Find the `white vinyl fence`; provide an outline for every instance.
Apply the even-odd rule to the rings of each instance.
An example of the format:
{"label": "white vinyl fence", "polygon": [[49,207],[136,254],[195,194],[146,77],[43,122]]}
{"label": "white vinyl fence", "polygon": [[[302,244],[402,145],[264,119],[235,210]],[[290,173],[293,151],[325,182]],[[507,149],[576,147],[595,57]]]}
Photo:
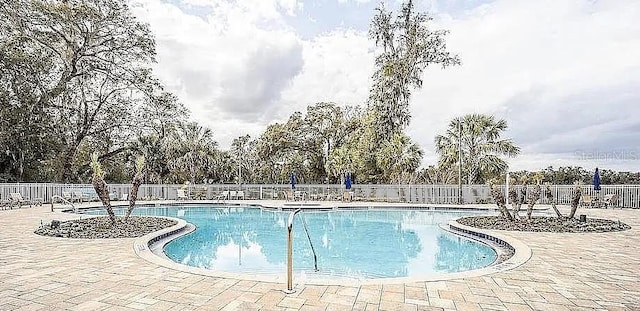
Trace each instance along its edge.
{"label": "white vinyl fence", "polygon": [[[245,199],[249,200],[260,199],[265,200],[284,199],[284,192],[291,189],[289,184],[241,184],[212,184],[168,185],[142,184],[137,197],[141,200],[153,200],[160,199],[173,200],[177,199],[177,189],[184,189],[186,194],[192,199],[213,199],[224,191],[243,191]],[[356,199],[368,201],[420,203],[447,204],[456,204],[459,200],[459,190],[457,185],[400,185],[354,184],[351,190]],[[44,203],[49,203],[54,195],[63,197],[77,193],[82,193],[84,198],[97,199],[92,184],[20,183],[6,183],[0,185],[0,200],[8,200],[12,192],[20,192],[25,198],[36,199],[42,199]],[[597,194],[590,185],[582,185],[584,195],[598,196],[602,197],[607,194],[618,194],[619,198],[618,205],[623,207],[640,208],[640,185],[602,185],[602,190]],[[298,184],[295,189],[302,193],[306,200],[339,200],[342,196],[344,189],[344,185],[326,185],[318,184],[310,185]],[[465,203],[493,203],[490,193],[490,188],[486,185],[463,185],[462,194]],[[550,187],[558,204],[570,204],[573,185],[558,185]],[[108,186],[112,197],[120,199],[130,191],[131,184],[110,184]],[[543,196],[540,203],[547,204],[547,199]]]}

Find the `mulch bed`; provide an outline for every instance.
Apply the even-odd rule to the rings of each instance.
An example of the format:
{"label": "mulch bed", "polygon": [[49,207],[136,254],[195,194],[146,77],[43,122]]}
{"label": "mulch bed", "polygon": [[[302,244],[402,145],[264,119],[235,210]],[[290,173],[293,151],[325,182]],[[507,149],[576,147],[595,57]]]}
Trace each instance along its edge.
{"label": "mulch bed", "polygon": [[177,224],[177,222],[169,219],[154,217],[145,217],[131,216],[126,222],[123,217],[116,217],[116,222],[113,226],[108,217],[96,217],[59,222],[54,220],[51,224],[45,224],[36,230],[34,233],[45,236],[92,239],[113,238],[133,238],[142,236]]}
{"label": "mulch bed", "polygon": [[561,218],[553,217],[532,217],[531,221],[525,218],[518,221],[510,221],[500,216],[476,216],[472,217],[464,217],[457,220],[460,224],[483,229],[487,229],[517,231],[542,232],[569,233],[592,232],[611,232],[629,230],[630,226],[620,221],[614,221],[605,219],[587,218],[586,222],[582,222],[578,219]]}

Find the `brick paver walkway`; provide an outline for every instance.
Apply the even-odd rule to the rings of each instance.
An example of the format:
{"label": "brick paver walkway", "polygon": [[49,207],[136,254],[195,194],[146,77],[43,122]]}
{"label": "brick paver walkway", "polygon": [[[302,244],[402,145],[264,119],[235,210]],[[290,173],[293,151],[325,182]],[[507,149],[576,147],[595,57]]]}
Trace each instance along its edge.
{"label": "brick paver walkway", "polygon": [[620,219],[633,226],[631,230],[615,233],[563,234],[510,232],[505,234],[523,241],[532,248],[533,256],[526,264],[512,270],[479,277],[449,281],[423,282],[395,285],[370,285],[355,287],[305,285],[292,295],[282,294],[283,284],[216,278],[180,272],[155,265],[136,256],[132,247],[134,239],[94,240],[79,240],[42,237],[31,233],[41,222],[73,216],[49,212],[47,207],[0,211],[0,310],[298,310],[640,310],[640,210],[621,209],[611,210],[588,209],[578,212],[610,219]]}

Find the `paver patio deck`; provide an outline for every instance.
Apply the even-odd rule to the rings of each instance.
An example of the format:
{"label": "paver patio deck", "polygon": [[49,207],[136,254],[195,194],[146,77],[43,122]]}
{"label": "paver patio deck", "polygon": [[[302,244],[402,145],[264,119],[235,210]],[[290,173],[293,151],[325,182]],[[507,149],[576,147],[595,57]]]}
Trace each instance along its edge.
{"label": "paver patio deck", "polygon": [[534,256],[525,264],[512,270],[479,277],[445,281],[387,285],[365,285],[353,287],[306,285],[290,296],[283,294],[284,284],[217,278],[186,273],[155,265],[137,256],[133,249],[133,239],[87,240],[43,237],[33,233],[43,220],[75,218],[71,215],[50,212],[48,207],[0,211],[0,310],[304,310],[640,310],[640,210],[622,209],[581,209],[578,213],[596,217],[621,220],[632,226],[632,230],[610,233],[566,234],[510,232],[502,233],[520,240],[531,247]]}

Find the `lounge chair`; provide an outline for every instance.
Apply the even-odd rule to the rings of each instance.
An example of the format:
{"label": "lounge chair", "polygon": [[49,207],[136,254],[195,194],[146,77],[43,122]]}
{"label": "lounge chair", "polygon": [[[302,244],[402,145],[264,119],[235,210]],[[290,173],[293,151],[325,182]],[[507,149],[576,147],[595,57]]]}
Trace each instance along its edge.
{"label": "lounge chair", "polygon": [[31,207],[37,203],[29,199],[25,198],[19,193],[10,193],[10,197],[12,202],[16,205],[21,208],[24,205],[29,205],[29,207]]}
{"label": "lounge chair", "polygon": [[294,200],[297,200],[306,201],[307,197],[307,193],[304,191],[295,191],[294,194]]}
{"label": "lounge chair", "polygon": [[619,196],[618,194],[605,194],[603,200],[603,205],[606,209],[607,208],[610,206],[613,208],[618,206]]}
{"label": "lounge chair", "polygon": [[188,198],[187,194],[186,193],[185,189],[177,189],[177,199],[180,200],[187,200]]}
{"label": "lounge chair", "polygon": [[111,192],[110,191],[109,196],[110,201],[114,201],[118,200],[118,194],[115,192]]}
{"label": "lounge chair", "polygon": [[208,190],[206,186],[202,187],[201,187],[193,189],[192,194],[195,199],[202,200],[207,199],[207,192]]}
{"label": "lounge chair", "polygon": [[14,204],[15,203],[11,200],[1,200],[0,203],[0,208],[5,209],[10,208],[8,209],[12,209]]}
{"label": "lounge chair", "polygon": [[67,192],[63,191],[62,194],[62,198],[67,201],[72,203],[73,197],[71,192]]}
{"label": "lounge chair", "polygon": [[349,202],[353,201],[354,193],[355,192],[349,191],[344,191],[342,197],[342,201],[345,202]]}
{"label": "lounge chair", "polygon": [[294,192],[291,190],[286,190],[284,191],[283,192],[283,197],[284,197],[286,201],[294,201],[295,199]]}
{"label": "lounge chair", "polygon": [[594,202],[594,201],[590,195],[583,195],[580,200],[580,206],[585,207],[593,207],[596,202]]}
{"label": "lounge chair", "polygon": [[223,201],[229,199],[229,191],[223,191],[223,192],[216,196],[215,199],[218,201],[222,200]]}

